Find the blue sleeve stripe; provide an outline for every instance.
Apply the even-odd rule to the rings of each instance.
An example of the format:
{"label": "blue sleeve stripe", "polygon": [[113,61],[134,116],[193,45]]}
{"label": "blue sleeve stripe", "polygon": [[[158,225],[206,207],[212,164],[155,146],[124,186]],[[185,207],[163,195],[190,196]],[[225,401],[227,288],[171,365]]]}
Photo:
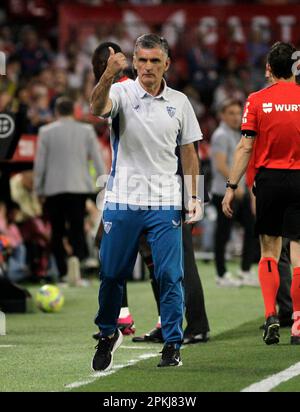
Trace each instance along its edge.
{"label": "blue sleeve stripe", "polygon": [[107,183],[107,190],[111,191],[112,189],[116,170],[116,166],[118,151],[120,136],[120,132],[119,115],[118,115],[113,119],[112,124],[112,132],[114,136],[113,147],[113,159],[111,172]]}

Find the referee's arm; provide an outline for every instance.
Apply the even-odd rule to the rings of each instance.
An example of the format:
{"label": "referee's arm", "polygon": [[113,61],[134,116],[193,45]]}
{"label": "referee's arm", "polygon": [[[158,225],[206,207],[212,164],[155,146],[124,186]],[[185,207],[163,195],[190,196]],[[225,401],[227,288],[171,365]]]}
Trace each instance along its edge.
{"label": "referee's arm", "polygon": [[[254,134],[248,135],[244,131],[241,139],[236,148],[234,155],[233,164],[230,171],[229,178],[229,182],[232,184],[238,184],[241,178],[245,173],[252,154],[254,142]],[[233,203],[235,193],[233,188],[228,187],[226,190],[225,195],[222,202],[222,208],[225,215],[229,218],[233,217],[232,201]]]}
{"label": "referee's arm", "polygon": [[238,184],[241,178],[245,173],[252,153],[254,142],[254,138],[245,137],[244,132],[237,146],[234,154],[233,163],[229,174],[229,178],[230,182]]}

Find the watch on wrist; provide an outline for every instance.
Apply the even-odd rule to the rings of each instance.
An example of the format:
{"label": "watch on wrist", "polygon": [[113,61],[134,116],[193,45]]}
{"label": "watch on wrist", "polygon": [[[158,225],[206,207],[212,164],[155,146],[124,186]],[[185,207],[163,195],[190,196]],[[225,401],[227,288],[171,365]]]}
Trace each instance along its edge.
{"label": "watch on wrist", "polygon": [[192,194],[191,198],[199,201],[200,202],[201,202],[201,198],[199,196],[193,195]]}
{"label": "watch on wrist", "polygon": [[232,190],[236,190],[238,188],[238,184],[236,184],[230,183],[229,179],[226,183],[226,188],[231,188]]}

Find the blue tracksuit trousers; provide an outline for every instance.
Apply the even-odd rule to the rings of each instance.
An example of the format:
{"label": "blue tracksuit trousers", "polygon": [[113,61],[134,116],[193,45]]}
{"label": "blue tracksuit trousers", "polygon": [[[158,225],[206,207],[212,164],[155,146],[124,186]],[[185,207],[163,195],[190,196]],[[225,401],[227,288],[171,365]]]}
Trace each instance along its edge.
{"label": "blue tracksuit trousers", "polygon": [[[181,215],[181,211],[173,207],[148,207],[138,208],[134,206],[127,207],[124,211],[126,205],[106,203],[103,215],[104,231],[100,251],[101,268],[100,277],[101,283],[99,291],[99,309],[95,322],[104,337],[113,334],[116,329],[121,306],[124,280],[128,278],[132,273],[138,251],[138,244],[141,233],[145,233],[152,250],[155,272],[155,276],[160,286],[160,302],[162,331],[165,342],[169,343],[173,342],[180,344],[183,337],[182,326],[184,306],[184,299],[182,283],[183,277]],[[132,211],[132,207],[137,208]]]}

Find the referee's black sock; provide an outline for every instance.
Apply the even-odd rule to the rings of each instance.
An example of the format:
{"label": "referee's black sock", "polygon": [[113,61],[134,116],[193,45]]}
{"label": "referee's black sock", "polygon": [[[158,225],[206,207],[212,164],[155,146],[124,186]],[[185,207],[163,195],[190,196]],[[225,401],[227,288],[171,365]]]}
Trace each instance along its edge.
{"label": "referee's black sock", "polygon": [[155,280],[154,270],[154,266],[153,262],[152,255],[148,255],[150,256],[144,257],[144,262],[146,265],[149,271],[150,276],[151,284],[152,289],[156,303],[158,312],[158,316],[160,316],[160,298],[159,285],[156,279]]}
{"label": "referee's black sock", "polygon": [[128,300],[127,287],[127,283],[125,280],[123,289],[122,304],[122,308],[127,308],[128,306]]}

